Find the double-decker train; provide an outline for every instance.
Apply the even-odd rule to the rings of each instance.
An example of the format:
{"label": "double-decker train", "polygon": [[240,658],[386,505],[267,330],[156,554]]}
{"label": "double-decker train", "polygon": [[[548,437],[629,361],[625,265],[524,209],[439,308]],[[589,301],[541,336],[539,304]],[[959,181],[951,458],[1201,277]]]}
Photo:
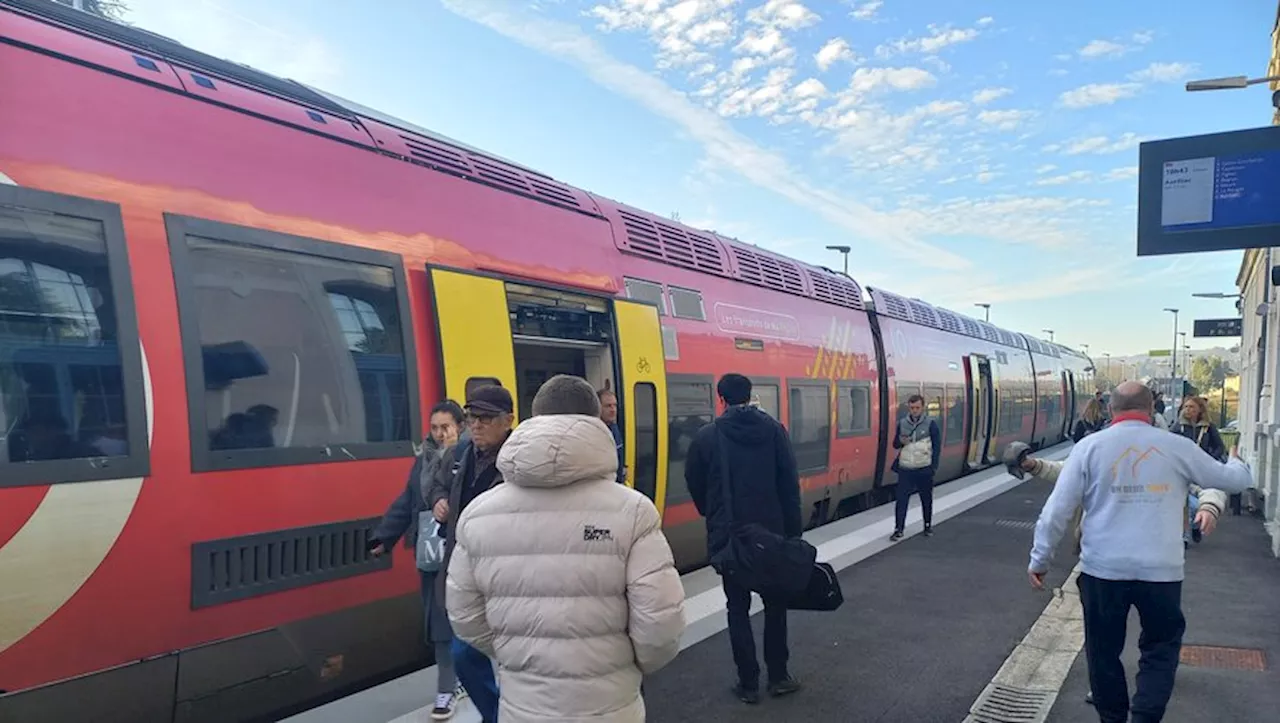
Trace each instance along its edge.
{"label": "double-decker train", "polygon": [[488,382],[512,389],[523,418],[540,383],[565,372],[618,391],[630,484],[654,500],[681,569],[700,567],[706,558],[703,527],[684,483],[683,458],[693,433],[717,414],[714,380],[730,370],[752,377],[758,406],[788,426],[802,473],[804,517],[813,527],[890,498],[894,481],[889,433],[909,394],[921,393],[944,432],[940,482],[995,464],[999,447],[1016,439],[1044,446],[1063,440],[1081,396],[1092,393],[1091,361],[1076,352],[879,289],[864,290],[850,277],[632,208],[316,90],[193,51],[172,41],[40,0],[0,1],[0,519],[0,721],[225,722],[270,719],[428,663],[412,553],[370,558],[366,547],[372,528],[402,487],[430,404]]}

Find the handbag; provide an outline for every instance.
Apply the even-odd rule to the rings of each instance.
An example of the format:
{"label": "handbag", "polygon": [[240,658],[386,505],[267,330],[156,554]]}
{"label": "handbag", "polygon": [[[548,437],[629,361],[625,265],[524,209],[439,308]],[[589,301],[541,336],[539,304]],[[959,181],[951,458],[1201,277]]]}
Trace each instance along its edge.
{"label": "handbag", "polygon": [[800,594],[809,584],[816,559],[816,547],[801,538],[786,538],[755,522],[739,523],[734,519],[732,489],[727,445],[717,423],[715,428],[720,462],[723,500],[729,517],[730,533],[728,543],[710,559],[710,564],[721,576],[747,589],[762,595],[789,597]]}
{"label": "handbag", "polygon": [[423,572],[438,572],[443,564],[445,548],[445,541],[441,534],[441,527],[429,510],[423,510],[419,515],[416,550],[416,560],[417,568]]}
{"label": "handbag", "polygon": [[816,611],[833,611],[839,608],[844,600],[839,580],[833,567],[827,562],[819,562],[814,564],[809,581],[805,589],[799,593],[788,598],[786,604],[787,610]]}

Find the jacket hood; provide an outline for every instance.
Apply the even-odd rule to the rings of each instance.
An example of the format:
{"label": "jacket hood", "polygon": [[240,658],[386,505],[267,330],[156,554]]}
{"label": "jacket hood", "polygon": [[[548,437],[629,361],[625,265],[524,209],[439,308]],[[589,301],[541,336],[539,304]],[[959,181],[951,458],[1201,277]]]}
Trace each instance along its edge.
{"label": "jacket hood", "polygon": [[580,482],[605,479],[613,482],[616,478],[618,462],[614,439],[607,426],[597,417],[581,415],[547,415],[533,417],[520,424],[509,436],[498,455],[497,466],[505,482],[516,486],[549,488],[566,486]]}
{"label": "jacket hood", "polygon": [[748,406],[736,406],[728,409],[720,418],[718,425],[725,435],[733,442],[745,445],[760,445],[773,442],[775,421],[766,413],[754,407]]}

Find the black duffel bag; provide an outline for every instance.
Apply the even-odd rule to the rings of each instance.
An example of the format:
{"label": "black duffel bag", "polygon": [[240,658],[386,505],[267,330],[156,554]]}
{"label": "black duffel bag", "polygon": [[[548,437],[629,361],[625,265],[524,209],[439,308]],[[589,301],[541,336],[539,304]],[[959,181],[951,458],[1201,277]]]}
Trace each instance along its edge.
{"label": "black duffel bag", "polygon": [[804,590],[787,598],[786,607],[790,610],[815,611],[833,611],[839,608],[844,600],[839,580],[834,569],[829,563],[822,562],[813,564],[808,584]]}
{"label": "black duffel bag", "polygon": [[803,592],[808,588],[815,568],[817,550],[813,545],[799,537],[789,538],[774,532],[755,522],[739,523],[734,519],[728,448],[717,422],[716,429],[717,443],[720,460],[723,502],[730,518],[730,532],[727,544],[710,559],[711,565],[722,577],[758,594],[790,598]]}

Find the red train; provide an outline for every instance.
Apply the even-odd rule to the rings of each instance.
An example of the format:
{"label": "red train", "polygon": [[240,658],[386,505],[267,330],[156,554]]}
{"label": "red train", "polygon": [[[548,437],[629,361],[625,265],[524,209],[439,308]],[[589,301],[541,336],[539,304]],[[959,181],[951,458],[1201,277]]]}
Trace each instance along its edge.
{"label": "red train", "polygon": [[789,426],[802,469],[805,516],[815,526],[889,498],[894,481],[887,433],[907,393],[922,392],[944,431],[942,481],[990,465],[1008,440],[1055,444],[1091,385],[1092,363],[1079,353],[880,290],[865,292],[849,277],[659,218],[299,85],[191,51],[171,41],[39,0],[0,1],[0,436],[0,721],[225,722],[269,717],[366,686],[425,663],[412,555],[370,558],[364,548],[372,527],[403,484],[428,405],[444,396],[462,399],[469,385],[496,380],[515,391],[523,414],[542,379],[565,371],[620,390],[631,484],[654,498],[682,569],[698,567],[705,556],[702,526],[683,483],[683,456],[692,433],[716,413],[712,381],[730,369],[754,378],[760,406]]}

